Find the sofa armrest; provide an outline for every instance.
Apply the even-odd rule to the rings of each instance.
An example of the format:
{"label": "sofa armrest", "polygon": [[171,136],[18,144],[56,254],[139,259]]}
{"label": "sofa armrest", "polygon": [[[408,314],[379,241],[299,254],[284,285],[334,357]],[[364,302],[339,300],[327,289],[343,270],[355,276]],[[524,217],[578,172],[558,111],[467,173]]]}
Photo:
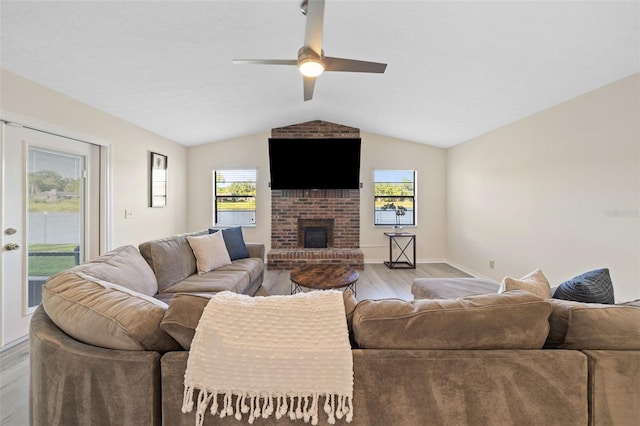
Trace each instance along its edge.
{"label": "sofa armrest", "polygon": [[264,259],[265,255],[265,245],[262,243],[251,243],[247,242],[249,243],[245,243],[250,256],[251,257],[257,257],[263,259]]}

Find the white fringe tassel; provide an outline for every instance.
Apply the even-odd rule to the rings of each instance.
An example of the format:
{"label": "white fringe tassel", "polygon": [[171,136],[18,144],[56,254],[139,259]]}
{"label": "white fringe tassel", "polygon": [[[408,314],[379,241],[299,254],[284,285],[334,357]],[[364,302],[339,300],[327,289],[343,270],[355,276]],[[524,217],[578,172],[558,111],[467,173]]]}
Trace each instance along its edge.
{"label": "white fringe tassel", "polygon": [[[212,415],[218,415],[222,418],[234,415],[237,420],[242,420],[244,414],[248,414],[248,423],[252,425],[256,418],[267,418],[273,413],[278,420],[287,414],[291,420],[302,419],[305,423],[318,424],[318,412],[320,395],[325,397],[323,409],[327,416],[328,424],[335,424],[337,420],[344,418],[347,423],[351,422],[353,418],[352,397],[345,395],[321,394],[317,393],[309,394],[286,395],[271,393],[267,396],[227,391],[213,391],[199,390],[196,407],[196,426],[202,426],[204,422],[204,415],[210,403],[210,411]],[[189,386],[184,388],[182,412],[187,413],[193,411],[194,405],[194,387]],[[222,407],[218,405],[218,395],[222,395]]]}

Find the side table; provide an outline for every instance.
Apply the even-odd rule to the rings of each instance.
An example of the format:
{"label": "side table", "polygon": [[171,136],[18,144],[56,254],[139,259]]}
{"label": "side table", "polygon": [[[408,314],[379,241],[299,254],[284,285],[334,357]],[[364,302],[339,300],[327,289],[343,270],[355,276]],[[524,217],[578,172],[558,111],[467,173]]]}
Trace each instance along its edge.
{"label": "side table", "polygon": [[346,288],[352,290],[354,296],[357,296],[356,291],[356,284],[359,277],[358,271],[345,265],[327,264],[311,264],[298,267],[290,271],[291,290],[291,294],[302,292],[304,288],[316,290],[326,290],[342,288]]}
{"label": "side table", "polygon": [[[403,232],[385,232],[384,234],[389,237],[389,261],[384,261],[385,265],[391,269],[416,269],[416,235],[414,234]],[[393,252],[393,244],[396,244],[400,252],[394,259]],[[407,252],[408,248],[412,248],[412,259]]]}

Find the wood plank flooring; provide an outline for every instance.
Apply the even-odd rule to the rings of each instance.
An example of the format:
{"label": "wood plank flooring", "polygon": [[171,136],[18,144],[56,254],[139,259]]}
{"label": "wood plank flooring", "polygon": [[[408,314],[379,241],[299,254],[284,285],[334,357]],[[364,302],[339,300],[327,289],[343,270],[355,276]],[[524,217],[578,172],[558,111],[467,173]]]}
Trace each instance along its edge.
{"label": "wood plank flooring", "polygon": [[0,352],[0,421],[2,426],[29,426],[28,409],[29,367],[29,343],[28,340]]}
{"label": "wood plank flooring", "polygon": [[[372,299],[397,298],[404,300],[412,300],[411,287],[413,279],[435,277],[469,277],[471,276],[445,263],[418,263],[415,269],[390,269],[382,264],[365,264],[364,270],[359,272],[360,276],[357,282],[356,290],[357,300]],[[271,295],[285,295],[290,293],[289,271],[266,271],[263,286]]]}
{"label": "wood plank flooring", "polygon": [[[366,264],[363,271],[359,271],[360,275],[357,285],[357,300],[372,299],[397,298],[404,300],[412,300],[411,289],[412,280],[416,278],[439,277],[468,277],[471,276],[445,263],[418,263],[415,269],[390,269],[382,264]],[[28,426],[29,348],[29,342],[26,341],[0,352],[0,426]],[[285,295],[290,293],[289,271],[274,271],[266,270],[262,286],[272,295]]]}

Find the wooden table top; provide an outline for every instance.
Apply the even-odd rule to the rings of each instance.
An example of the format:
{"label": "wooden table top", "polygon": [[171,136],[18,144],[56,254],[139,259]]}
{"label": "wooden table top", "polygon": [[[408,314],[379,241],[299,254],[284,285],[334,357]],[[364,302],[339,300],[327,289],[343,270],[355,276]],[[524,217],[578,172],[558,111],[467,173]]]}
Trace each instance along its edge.
{"label": "wooden table top", "polygon": [[347,266],[335,264],[314,264],[312,265],[304,265],[296,268],[290,272],[290,280],[294,283],[300,286],[312,289],[324,290],[345,287],[355,283],[359,277],[358,271]]}

